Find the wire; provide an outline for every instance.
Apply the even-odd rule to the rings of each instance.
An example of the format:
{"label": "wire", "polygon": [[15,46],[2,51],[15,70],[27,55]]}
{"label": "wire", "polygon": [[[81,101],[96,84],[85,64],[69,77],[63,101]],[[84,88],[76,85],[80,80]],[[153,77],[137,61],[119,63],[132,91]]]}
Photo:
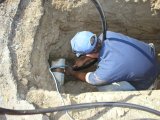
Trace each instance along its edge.
{"label": "wire", "polygon": [[[67,65],[64,66],[56,66],[49,68],[49,72],[51,73],[52,77],[55,82],[56,86],[56,89],[63,103],[64,106],[65,104],[65,102],[61,94],[58,86],[56,77],[55,76],[51,70],[51,69],[56,68],[60,67],[58,68],[63,68]],[[68,112],[66,109],[66,114],[67,114],[70,120],[74,120]]]}
{"label": "wire", "polygon": [[120,107],[127,108],[136,109],[148,112],[154,114],[158,116],[160,116],[160,111],[154,110],[154,109],[143,106],[130,103],[116,102],[97,102],[95,103],[87,103],[70,105],[62,106],[51,108],[47,108],[32,110],[15,110],[3,108],[0,108],[0,114],[18,115],[24,115],[41,114],[54,112],[63,111],[78,109],[87,108],[104,107]]}

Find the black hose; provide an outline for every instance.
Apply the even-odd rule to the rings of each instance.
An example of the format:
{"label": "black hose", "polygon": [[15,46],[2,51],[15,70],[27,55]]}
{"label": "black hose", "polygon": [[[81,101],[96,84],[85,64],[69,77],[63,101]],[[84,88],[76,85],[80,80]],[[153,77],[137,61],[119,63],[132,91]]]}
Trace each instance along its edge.
{"label": "black hose", "polygon": [[107,28],[107,24],[104,12],[98,0],[91,0],[97,9],[100,15],[102,25],[103,37],[103,41],[106,40],[106,34]]}
{"label": "black hose", "polygon": [[38,109],[32,110],[15,110],[3,108],[0,108],[0,114],[18,115],[26,115],[39,114],[50,113],[54,112],[63,111],[77,109],[87,108],[100,107],[120,107],[127,108],[136,109],[148,112],[154,114],[158,116],[160,116],[160,111],[155,110],[151,108],[145,107],[143,106],[130,103],[114,102],[97,102],[95,103],[86,103],[80,104],[70,105],[62,106],[51,108]]}
{"label": "black hose", "polygon": [[[103,41],[106,40],[106,34],[107,28],[107,24],[104,12],[98,0],[91,0],[97,9],[100,15],[102,25],[103,37],[102,39]],[[80,67],[73,68],[74,71],[77,71],[82,70],[88,68],[94,64],[99,60],[97,59],[92,60],[91,62],[89,62],[86,64]]]}

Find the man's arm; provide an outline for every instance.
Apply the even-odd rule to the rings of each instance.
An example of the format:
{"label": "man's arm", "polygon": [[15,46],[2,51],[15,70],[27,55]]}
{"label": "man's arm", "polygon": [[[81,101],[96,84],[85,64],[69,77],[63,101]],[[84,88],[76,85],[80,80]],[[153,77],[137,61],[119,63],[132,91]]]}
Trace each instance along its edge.
{"label": "man's arm", "polygon": [[105,74],[101,74],[103,73],[101,72],[106,73],[102,71],[97,69],[96,71],[92,72],[81,72],[72,70],[72,68],[66,68],[65,73],[66,75],[70,75],[80,80],[88,83],[94,85],[103,85],[107,83],[110,83],[108,79],[103,75],[107,75]]}
{"label": "man's arm", "polygon": [[72,67],[70,67],[66,68],[64,73],[67,75],[70,75],[82,81],[86,81],[85,77],[86,77],[87,72],[83,72],[75,71],[72,69],[75,68],[76,68],[80,67],[84,65],[88,62],[93,61],[91,60],[95,59],[87,56],[83,56],[81,57],[77,60],[73,66],[73,68]]}
{"label": "man's arm", "polygon": [[77,71],[72,74],[75,78],[76,78],[82,81],[86,81],[85,77],[87,73],[83,72],[77,72]]}
{"label": "man's arm", "polygon": [[83,72],[75,71],[71,69],[73,68],[69,67],[65,69],[65,73],[66,75],[70,75],[82,81],[86,81],[85,77],[87,73]]}

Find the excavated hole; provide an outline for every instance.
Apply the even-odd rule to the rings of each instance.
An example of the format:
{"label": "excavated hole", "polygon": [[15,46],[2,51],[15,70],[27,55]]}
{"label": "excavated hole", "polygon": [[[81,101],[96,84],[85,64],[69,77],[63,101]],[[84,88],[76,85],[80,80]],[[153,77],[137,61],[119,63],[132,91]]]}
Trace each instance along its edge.
{"label": "excavated hole", "polygon": [[[92,4],[87,5],[83,5],[79,8],[75,8],[71,11],[63,11],[55,9],[49,1],[48,0],[48,4],[47,1],[44,6],[45,10],[45,14],[43,16],[41,20],[41,25],[37,34],[37,43],[35,41],[35,46],[41,48],[45,51],[44,55],[40,54],[36,58],[35,62],[37,65],[37,60],[39,56],[45,57],[47,58],[40,59],[39,63],[43,63],[44,61],[47,63],[45,63],[47,67],[45,72],[41,70],[38,74],[42,73],[45,80],[50,78],[50,80],[42,82],[41,80],[37,81],[34,81],[38,88],[42,88],[52,90],[56,90],[55,85],[47,68],[51,65],[51,61],[54,60],[61,58],[65,58],[67,64],[73,64],[75,59],[74,55],[71,52],[70,45],[70,41],[73,36],[79,31],[85,30],[92,31],[97,34],[101,34],[101,23],[99,17],[98,18],[99,15],[97,11]],[[95,87],[84,82],[79,81],[72,77],[65,76],[65,83],[63,87],[62,85],[62,91],[66,93],[73,94],[78,94],[86,92],[90,92],[97,91]],[[109,21],[111,28],[110,30],[116,31],[120,31],[121,33],[125,33],[123,23],[122,24]],[[144,38],[141,34],[140,39]],[[137,28],[137,33],[142,31],[138,30]],[[115,25],[119,26],[121,27],[114,27]],[[36,51],[34,55],[32,56],[37,55]],[[92,69],[91,70],[95,69],[95,65]],[[33,63],[34,65],[34,59],[33,61],[32,59]],[[138,35],[135,37],[138,38]],[[84,15],[84,11],[86,12]],[[132,37],[132,34],[128,34],[131,35]],[[38,41],[41,41],[41,43],[39,42]],[[115,29],[118,28],[118,30]],[[39,70],[39,68],[36,69]]]}

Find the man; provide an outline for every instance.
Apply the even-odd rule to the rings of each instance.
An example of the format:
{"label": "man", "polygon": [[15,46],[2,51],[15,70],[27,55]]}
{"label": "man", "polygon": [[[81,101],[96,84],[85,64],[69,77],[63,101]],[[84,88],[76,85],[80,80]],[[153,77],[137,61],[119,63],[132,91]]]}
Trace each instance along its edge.
{"label": "man", "polygon": [[106,35],[107,39],[102,42],[101,37],[102,39],[102,35],[98,38],[96,35],[91,32],[87,31],[81,31],[83,32],[79,32],[72,38],[71,43],[72,50],[76,55],[77,57],[84,56],[77,61],[73,67],[79,67],[81,66],[92,59],[98,58],[98,66],[96,70],[92,72],[83,72],[75,71],[70,68],[66,69],[66,73],[67,75],[71,75],[78,79],[82,81],[84,81],[90,84],[98,86],[99,91],[100,90],[136,90],[134,89],[141,90],[148,89],[154,82],[156,78],[157,74],[156,62],[155,55],[155,51],[153,45],[150,45],[119,33],[112,32],[107,30]]}

